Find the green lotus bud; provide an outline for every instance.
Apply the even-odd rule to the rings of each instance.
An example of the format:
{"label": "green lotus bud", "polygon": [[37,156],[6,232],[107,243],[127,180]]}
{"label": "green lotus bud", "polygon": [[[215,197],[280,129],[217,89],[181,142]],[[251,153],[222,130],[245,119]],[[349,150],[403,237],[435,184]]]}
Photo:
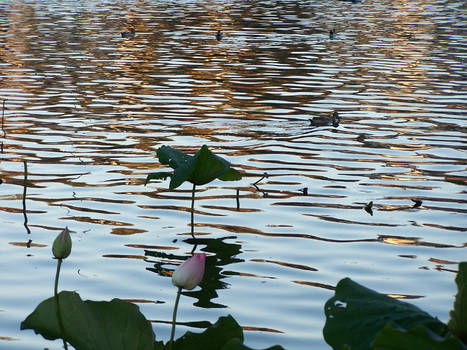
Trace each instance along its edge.
{"label": "green lotus bud", "polygon": [[68,257],[70,255],[72,247],[72,241],[69,232],[68,228],[66,227],[56,238],[53,243],[53,245],[52,249],[54,257],[58,259],[64,259]]}

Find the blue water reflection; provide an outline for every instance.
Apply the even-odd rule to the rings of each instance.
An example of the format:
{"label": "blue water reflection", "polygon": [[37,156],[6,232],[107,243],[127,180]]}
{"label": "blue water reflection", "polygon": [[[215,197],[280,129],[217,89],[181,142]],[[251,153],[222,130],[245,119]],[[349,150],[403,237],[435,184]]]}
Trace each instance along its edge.
{"label": "blue water reflection", "polygon": [[[192,154],[204,143],[243,172],[243,180],[234,183],[214,182],[198,188],[195,210],[196,250],[208,253],[208,279],[180,303],[180,333],[199,321],[212,321],[230,312],[245,329],[246,345],[262,348],[278,343],[289,349],[328,349],[321,336],[324,319],[323,307],[338,280],[347,276],[378,291],[406,298],[446,322],[455,291],[454,272],[466,255],[466,146],[465,46],[463,1],[280,1],[188,1],[157,2],[113,1],[18,1],[0,3],[0,101],[6,101],[2,119],[0,166],[0,260],[6,268],[0,270],[0,349],[60,348],[61,343],[48,342],[28,331],[19,332],[19,324],[40,301],[51,296],[55,262],[51,258],[50,243],[65,225],[72,231],[73,252],[62,268],[61,288],[78,291],[83,298],[109,300],[115,297],[135,301],[154,326],[157,338],[167,340],[175,292],[169,277],[173,268],[189,256],[194,244],[189,232],[191,186],[185,185],[171,192],[164,180],[143,186],[147,174],[162,169],[154,153],[164,143]],[[341,117],[339,127],[311,125],[310,118],[327,116],[336,109]],[[373,216],[363,209],[372,200]],[[121,33],[133,29],[136,35],[123,37]],[[24,160],[29,168],[25,183]],[[266,172],[269,176],[253,186]],[[423,202],[414,208],[414,200]]]}

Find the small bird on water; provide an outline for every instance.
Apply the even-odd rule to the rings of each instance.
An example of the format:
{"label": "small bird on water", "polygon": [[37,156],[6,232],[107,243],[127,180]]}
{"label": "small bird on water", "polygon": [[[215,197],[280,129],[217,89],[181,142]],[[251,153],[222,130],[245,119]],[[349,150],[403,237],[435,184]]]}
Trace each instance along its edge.
{"label": "small bird on water", "polygon": [[310,121],[310,125],[315,127],[322,126],[331,126],[338,127],[340,122],[340,117],[338,112],[334,110],[330,116],[323,116],[313,117],[313,118],[308,121]]}
{"label": "small bird on water", "polygon": [[223,35],[221,31],[219,29],[216,34],[216,39],[219,41],[222,39]]}
{"label": "small bird on water", "polygon": [[124,38],[134,38],[135,36],[135,30],[134,28],[130,28],[130,32],[125,31],[121,32],[121,37]]}

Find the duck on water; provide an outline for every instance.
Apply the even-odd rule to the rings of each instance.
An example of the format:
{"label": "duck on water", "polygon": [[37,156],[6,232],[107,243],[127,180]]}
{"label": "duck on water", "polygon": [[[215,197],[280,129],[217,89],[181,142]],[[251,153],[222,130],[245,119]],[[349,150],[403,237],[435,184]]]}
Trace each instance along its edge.
{"label": "duck on water", "polygon": [[330,116],[320,116],[314,117],[311,119],[309,119],[310,123],[310,125],[314,127],[325,126],[329,126],[338,127],[341,119],[338,112],[337,111],[333,111]]}

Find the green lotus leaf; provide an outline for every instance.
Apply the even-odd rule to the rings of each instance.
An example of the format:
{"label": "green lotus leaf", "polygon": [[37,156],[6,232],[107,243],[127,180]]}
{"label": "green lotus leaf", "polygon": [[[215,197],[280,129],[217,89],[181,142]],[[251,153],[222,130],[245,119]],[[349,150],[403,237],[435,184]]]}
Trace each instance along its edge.
{"label": "green lotus leaf", "polygon": [[435,350],[466,350],[467,348],[458,338],[449,333],[444,336],[438,335],[422,325],[416,326],[408,330],[393,328],[392,322],[388,322],[381,332],[377,335],[373,344],[373,350],[403,350],[412,349]]}
{"label": "green lotus leaf", "polygon": [[407,330],[418,325],[422,325],[434,333],[442,336],[446,331],[446,325],[415,306],[376,292],[357,283],[346,277],[337,284],[334,297],[328,300],[325,305],[326,322],[323,332],[326,342],[336,350],[350,347],[353,350],[372,350],[372,344],[376,336],[390,320],[397,329]]}
{"label": "green lotus leaf", "polygon": [[[201,349],[206,350],[255,350],[252,348],[248,347],[243,344],[243,331],[241,327],[231,315],[220,317],[217,322],[209,327],[203,333],[194,333],[189,331],[175,341],[174,344],[173,350],[197,350]],[[277,345],[263,350],[285,350],[281,347]]]}
{"label": "green lotus leaf", "polygon": [[217,178],[226,172],[230,167],[230,163],[226,160],[220,157],[215,155],[210,151],[206,145],[203,145],[199,151],[195,154],[194,159],[195,159],[194,166],[190,175],[189,181],[197,185],[202,185],[210,182]]}
{"label": "green lotus leaf", "polygon": [[236,170],[231,168],[229,162],[223,158],[213,154],[204,144],[199,151],[193,156],[188,155],[177,149],[167,146],[161,146],[157,151],[157,155],[161,163],[169,166],[174,169],[173,173],[162,172],[149,174],[146,179],[146,183],[153,179],[159,179],[171,176],[169,188],[174,189],[181,185],[183,182],[188,181],[196,185],[202,185],[210,182],[217,178],[226,181],[232,181],[241,179],[241,174]]}
{"label": "green lotus leaf", "polygon": [[459,270],[456,277],[455,281],[457,285],[457,292],[454,304],[454,309],[450,313],[451,318],[448,323],[448,327],[451,333],[458,337],[467,345],[467,262],[461,262],[459,265]]}
{"label": "green lotus leaf", "polygon": [[206,350],[218,350],[222,348],[222,346],[232,339],[238,339],[243,343],[243,331],[242,329],[232,316],[229,315],[224,317],[220,317],[216,323],[209,327],[203,333],[195,333],[188,331],[174,342],[174,350],[197,350],[201,349]]}
{"label": "green lotus leaf", "polygon": [[[220,350],[256,350],[253,348],[251,348],[243,344],[239,339],[235,338],[227,342]],[[261,350],[283,350],[285,349],[281,346],[277,345],[263,349]]]}
{"label": "green lotus leaf", "polygon": [[152,173],[148,175],[145,181],[145,185],[151,180],[156,179],[160,179],[164,180],[172,176],[172,173],[168,172],[159,172],[155,173]]}
{"label": "green lotus leaf", "polygon": [[21,324],[21,329],[32,329],[47,339],[53,340],[63,338],[78,350],[154,350],[155,342],[154,334],[150,322],[146,320],[136,305],[117,299],[110,301],[82,301],[78,293],[67,291],[61,291],[56,298],[52,297],[41,302],[36,308]]}

